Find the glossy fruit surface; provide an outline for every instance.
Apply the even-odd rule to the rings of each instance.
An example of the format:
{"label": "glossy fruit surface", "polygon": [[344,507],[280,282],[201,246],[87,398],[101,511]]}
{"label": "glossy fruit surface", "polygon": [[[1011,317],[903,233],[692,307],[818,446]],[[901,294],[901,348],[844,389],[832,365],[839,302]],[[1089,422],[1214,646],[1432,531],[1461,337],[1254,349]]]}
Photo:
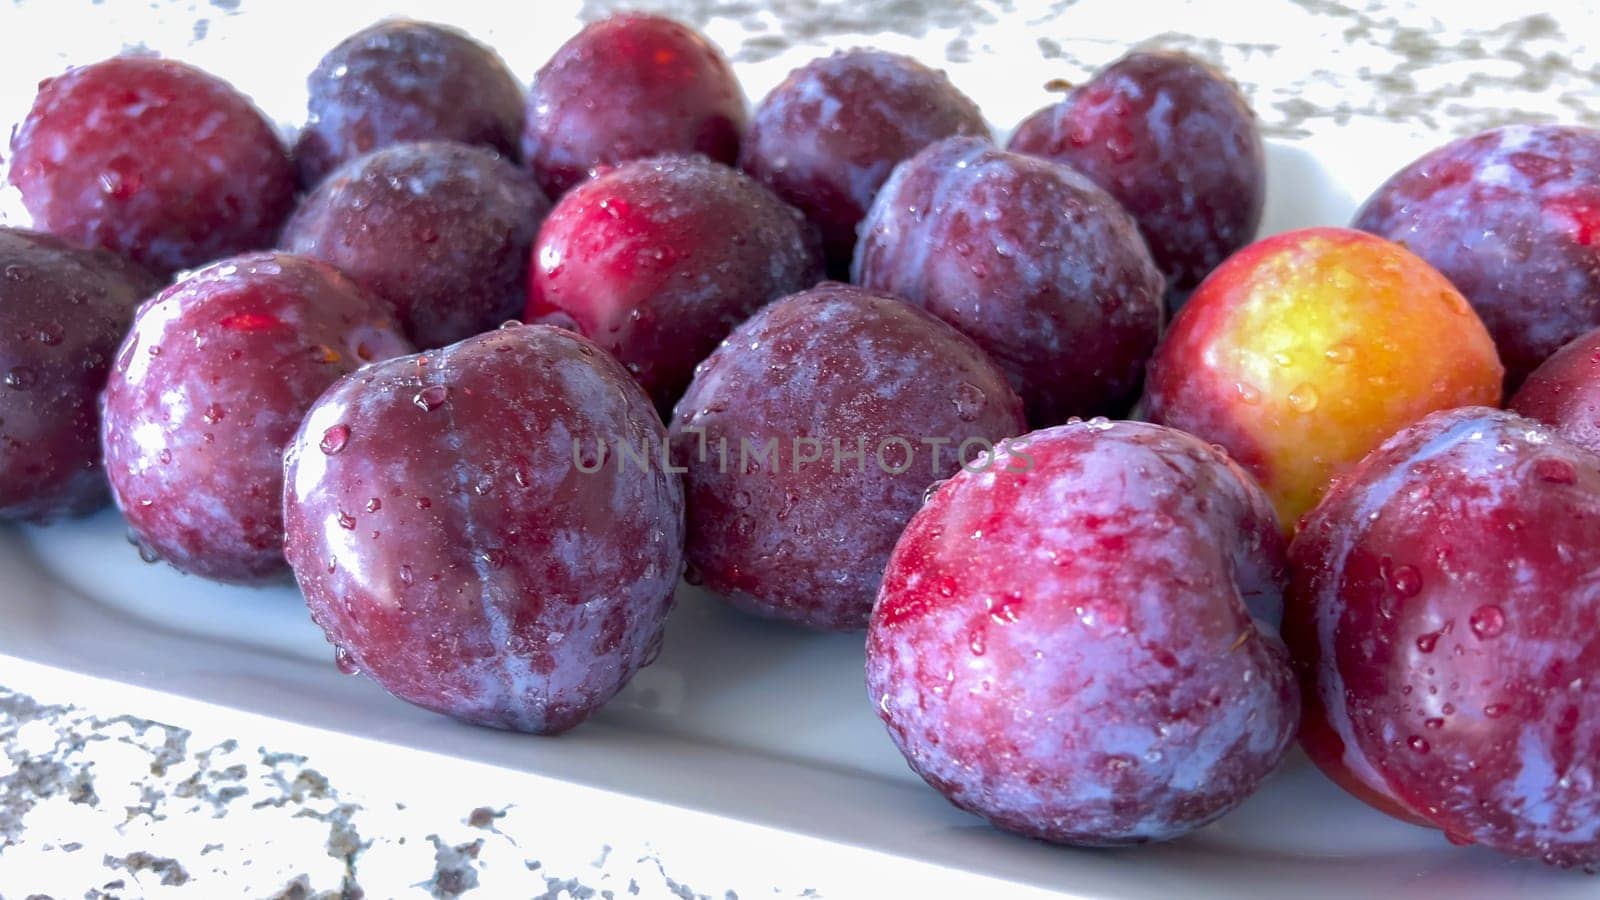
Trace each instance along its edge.
{"label": "glossy fruit surface", "polygon": [[311,409],[287,454],[285,494],[286,552],[311,611],[347,668],[364,672],[403,700],[474,723],[537,733],[560,732],[580,722],[617,692],[656,652],[682,564],[683,498],[680,482],[652,456],[646,465],[621,457],[621,446],[663,448],[666,434],[650,402],[621,365],[589,341],[563,329],[515,324],[442,349],[372,365],[337,382]]}
{"label": "glossy fruit surface", "polygon": [[121,56],[72,70],[42,82],[31,112],[12,135],[10,176],[38,228],[80,244],[121,253],[160,275],[237,253],[269,246],[292,207],[296,184],[292,163],[275,130],[247,98],[225,82],[182,63],[145,56]]}
{"label": "glossy fruit surface", "polygon": [[859,223],[894,166],[936,140],[955,135],[990,135],[977,105],[957,89],[944,74],[905,56],[859,48],[819,58],[794,71],[757,106],[741,152],[740,166],[806,214],[821,232],[830,274],[841,279],[848,275]]}
{"label": "glossy fruit surface", "polygon": [[1150,363],[1144,403],[1149,418],[1220,444],[1254,476],[1273,499],[1286,529],[1315,504],[1333,477],[1347,470],[1392,433],[1435,410],[1500,401],[1502,370],[1489,334],[1463,297],[1437,271],[1399,245],[1363,233],[1333,228],[1312,228],[1267,238],[1235,254],[1205,281],[1179,313]]}
{"label": "glossy fruit surface", "polygon": [[1033,432],[1003,446],[986,470],[960,472],[933,494],[896,545],[868,631],[867,664],[869,695],[912,768],[952,802],[1008,830],[1064,844],[1115,845],[1172,839],[1223,815],[1250,795],[1277,764],[1293,739],[1299,703],[1286,649],[1277,635],[1284,579],[1284,546],[1268,501],[1243,472],[1218,451],[1189,435],[1149,424],[1091,420]]}
{"label": "glossy fruit surface", "polygon": [[526,302],[529,252],[549,203],[527,174],[487,149],[449,142],[396,144],[350,162],[327,177],[303,202],[286,227],[279,243],[290,252],[309,256],[332,264],[366,290],[391,303],[412,341],[421,348],[439,347],[479,333],[517,316]]}
{"label": "glossy fruit surface", "polygon": [[182,571],[227,581],[255,582],[284,572],[282,511],[283,451],[312,402],[337,379],[367,363],[412,352],[389,307],[325,264],[285,254],[261,252],[221,261],[184,278],[141,307],[118,354],[103,399],[102,438],[113,495],[143,553],[164,558]]}
{"label": "glossy fruit surface", "polygon": [[626,163],[573,189],[559,201],[542,228],[534,248],[526,320],[575,327],[621,360],[666,413],[688,385],[695,365],[711,353],[726,334],[770,300],[811,287],[822,278],[820,256],[810,228],[801,215],[743,173],[701,157],[664,157]]}
{"label": "glossy fruit surface", "polygon": [[1174,290],[1190,289],[1231,253],[1254,240],[1266,194],[1265,151],[1255,118],[1240,90],[1219,71],[1198,58],[1176,51],[1137,51],[1113,63],[1057,103],[1028,117],[1012,136],[1007,149],[1067,163],[1109,192],[1138,222],[1152,254]]}
{"label": "glossy fruit surface", "polygon": [[1000,363],[1025,401],[1030,422],[1037,427],[1061,423],[1070,417],[1125,413],[1136,397],[1163,322],[1163,282],[1132,220],[1109,195],[1066,166],[996,149],[979,138],[950,138],[930,146],[899,167],[880,192],[862,226],[853,279],[864,286],[898,295],[924,308],[971,337]]}
{"label": "glossy fruit surface", "polygon": [[516,157],[523,115],[523,89],[498,55],[458,30],[441,25],[407,20],[389,20],[356,32],[328,52],[308,78],[308,119],[295,144],[294,154],[303,185],[312,186],[342,163],[376,149],[397,143],[428,140],[448,140],[487,146],[508,157]]}
{"label": "glossy fruit surface", "polygon": [[644,13],[625,13],[594,22],[562,46],[533,78],[522,141],[524,158],[547,193],[554,198],[589,176],[591,170],[629,160],[665,154],[700,154],[731,165],[737,158],[747,115],[745,98],[729,63],[714,45],[690,28],[668,18]]}
{"label": "glossy fruit surface", "polygon": [[1600,453],[1600,328],[1579,336],[1551,356],[1529,375],[1508,405],[1511,410],[1552,426],[1566,438],[1594,452]]}
{"label": "glossy fruit surface", "polygon": [[1458,140],[1421,157],[1382,184],[1357,215],[1354,227],[1400,242],[1441,271],[1468,298],[1493,336],[1507,370],[1507,389],[1513,392],[1530,372],[1565,343],[1600,324],[1600,130],[1554,125],[1513,125]]}
{"label": "glossy fruit surface", "polygon": [[1307,710],[1301,738],[1310,756],[1338,782],[1383,810],[1440,828],[1457,843],[1472,843],[1565,866],[1594,866],[1600,855],[1600,632],[1600,459],[1532,420],[1484,407],[1435,413],[1396,435],[1342,479],[1309,517],[1291,548],[1293,582],[1285,631],[1303,682]]}
{"label": "glossy fruit surface", "polygon": [[0,226],[0,519],[43,521],[90,512],[106,502],[107,492],[101,465],[98,400],[118,345],[139,303],[158,286],[155,277],[107,251],[85,250],[56,237]]}
{"label": "glossy fruit surface", "polygon": [[973,342],[933,317],[892,297],[832,282],[773,303],[740,327],[703,363],[678,408],[671,431],[676,461],[688,469],[689,536],[686,553],[697,579],[741,609],[822,629],[844,630],[864,628],[891,548],[932,483],[953,473],[997,442],[1024,430],[1021,403],[999,370]]}

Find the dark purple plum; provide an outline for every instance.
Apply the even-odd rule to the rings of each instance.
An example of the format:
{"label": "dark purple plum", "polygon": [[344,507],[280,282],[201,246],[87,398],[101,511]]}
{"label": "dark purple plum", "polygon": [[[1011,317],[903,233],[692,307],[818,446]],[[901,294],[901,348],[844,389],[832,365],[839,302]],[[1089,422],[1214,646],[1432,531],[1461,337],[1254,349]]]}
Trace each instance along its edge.
{"label": "dark purple plum", "polygon": [[1513,125],[1457,140],[1421,157],[1382,184],[1357,215],[1354,227],[1397,241],[1437,268],[1467,297],[1491,333],[1507,370],[1506,391],[1513,394],[1526,376],[1565,343],[1600,325],[1600,130],[1551,125]]}
{"label": "dark purple plum", "polygon": [[412,352],[390,308],[323,263],[286,254],[258,253],[221,261],[184,278],[141,307],[119,353],[105,392],[101,424],[106,466],[114,496],[141,548],[187,572],[231,582],[256,582],[284,573],[282,501],[283,451],[312,402],[338,378],[372,361]]}
{"label": "dark purple plum", "polygon": [[709,354],[729,331],[767,302],[815,285],[822,277],[820,257],[810,228],[801,215],[743,173],[701,157],[674,157],[628,162],[573,189],[560,200],[542,227],[534,248],[527,321],[573,326],[619,358],[665,411],[669,411],[691,379],[695,365]]}
{"label": "dark purple plum", "polygon": [[801,211],[820,229],[830,274],[842,279],[848,274],[859,223],[894,166],[936,140],[955,135],[989,136],[989,130],[976,104],[951,83],[945,74],[907,57],[875,50],[854,49],[818,59],[790,73],[757,107],[742,148],[739,165]]}
{"label": "dark purple plum", "polygon": [[350,36],[327,53],[308,78],[308,119],[293,150],[303,185],[313,186],[335,167],[370,151],[397,143],[428,140],[447,140],[487,146],[510,158],[516,157],[523,116],[523,90],[501,58],[492,50],[453,28],[427,22],[392,20],[378,23]]}
{"label": "dark purple plum", "polygon": [[1284,628],[1307,702],[1301,738],[1308,755],[1339,784],[1385,812],[1441,829],[1456,844],[1472,843],[1561,866],[1600,865],[1600,650],[1600,459],[1546,426],[1506,411],[1469,407],[1434,413],[1394,435],[1335,485],[1304,522],[1289,551],[1293,575]]}
{"label": "dark purple plum", "polygon": [[518,315],[526,301],[529,252],[549,202],[528,175],[488,149],[450,142],[421,142],[393,145],[347,163],[324,180],[305,200],[290,220],[280,241],[285,249],[333,264],[359,285],[392,304],[412,341],[423,349],[442,346],[487,330]]}
{"label": "dark purple plum", "polygon": [[864,628],[890,551],[930,484],[947,477],[1000,440],[1024,430],[1021,404],[1000,370],[974,343],[927,313],[888,296],[832,282],[773,303],[740,327],[702,364],[677,410],[671,431],[675,460],[686,467],[689,520],[687,555],[695,577],[738,608],[820,629],[849,630]]}
{"label": "dark purple plum", "polygon": [[439,350],[376,364],[335,384],[311,409],[286,456],[286,552],[315,621],[324,629],[345,669],[364,671],[396,697],[471,723],[550,734],[572,727],[613,696],[655,654],[682,566],[683,497],[680,479],[661,464],[666,433],[648,398],[620,364],[587,339],[560,328],[514,324]]}
{"label": "dark purple plum", "polygon": [[106,482],[101,469],[97,399],[107,379],[111,361],[140,301],[159,286],[155,278],[110,252],[80,248],[58,238],[0,226],[0,518],[42,522],[90,512],[107,502]]}
{"label": "dark purple plum", "polygon": [[42,82],[32,110],[12,136],[10,177],[38,228],[79,243],[120,253],[161,275],[237,253],[269,246],[292,207],[296,184],[292,162],[273,127],[246,97],[221,80],[182,63],[145,56],[121,56],[76,69]]}
{"label": "dark purple plum", "polygon": [[1110,193],[1136,220],[1153,256],[1174,291],[1190,290],[1226,257],[1254,239],[1262,215],[1266,183],[1264,147],[1255,117],[1239,89],[1222,73],[1198,58],[1176,51],[1138,51],[1121,58],[1055,104],[1040,110],[1019,125],[1007,148],[1068,164]]}
{"label": "dark purple plum", "polygon": [[1508,405],[1511,410],[1551,426],[1569,440],[1593,452],[1600,453],[1600,328],[1577,337],[1552,355],[1529,375]]}
{"label": "dark purple plum", "polygon": [[666,154],[701,154],[730,165],[737,159],[747,115],[745,98],[729,63],[715,46],[691,28],[670,19],[645,13],[626,13],[592,23],[562,46],[535,76],[528,101],[522,143],[524,160],[550,197],[557,197],[597,169],[634,159]]}
{"label": "dark purple plum", "polygon": [[955,804],[1004,829],[1055,842],[1079,845],[1131,844],[1172,839],[1219,818],[1247,798],[1275,768],[1294,738],[1299,700],[1287,652],[1277,633],[1285,576],[1283,540],[1270,502],[1243,471],[1218,450],[1183,432],[1147,424],[1094,420],[1038,431],[1004,443],[982,471],[960,471],[933,494],[896,544],[868,630],[867,675],[871,698],[912,769]]}
{"label": "dark purple plum", "polygon": [[924,308],[971,337],[1003,367],[1026,403],[1034,427],[1060,423],[1069,417],[1125,413],[1139,391],[1144,367],[1155,347],[1163,321],[1162,280],[1132,220],[1107,193],[1065,165],[996,149],[980,138],[951,138],[929,147],[898,167],[863,220],[853,279],[863,286],[892,293]]}

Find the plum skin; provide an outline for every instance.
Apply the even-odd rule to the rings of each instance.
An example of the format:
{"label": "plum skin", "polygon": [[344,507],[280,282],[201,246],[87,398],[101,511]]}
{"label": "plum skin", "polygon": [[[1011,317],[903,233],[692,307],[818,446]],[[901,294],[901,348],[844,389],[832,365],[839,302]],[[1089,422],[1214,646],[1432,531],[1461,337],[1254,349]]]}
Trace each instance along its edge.
{"label": "plum skin", "polygon": [[770,300],[811,287],[822,278],[821,258],[808,222],[750,177],[702,157],[663,157],[625,163],[574,188],[559,200],[541,228],[534,247],[526,321],[572,325],[619,358],[664,411],[669,411],[693,377],[693,370],[733,328]]}
{"label": "plum skin", "polygon": [[1600,130],[1552,125],[1512,125],[1460,139],[1420,157],[1381,185],[1358,213],[1352,226],[1402,243],[1442,272],[1471,302],[1493,336],[1507,370],[1506,391],[1511,394],[1535,367],[1570,340],[1600,324]]}
{"label": "plum skin", "polygon": [[591,24],[561,47],[535,76],[528,97],[522,142],[523,156],[544,191],[555,198],[598,169],[633,159],[666,154],[701,154],[721,163],[734,164],[747,119],[746,102],[733,70],[719,50],[696,31],[669,18],[645,13],[617,14]]}
{"label": "plum skin", "polygon": [[[831,282],[777,301],[743,324],[702,364],[677,410],[670,432],[676,463],[687,468],[688,536],[686,553],[697,580],[739,609],[817,629],[856,630],[864,628],[890,551],[930,484],[960,469],[958,455],[967,441],[967,457],[1025,429],[1020,402],[1000,371],[974,343],[935,318],[892,297]],[[738,456],[745,443],[758,448],[775,439],[773,454],[766,464]],[[795,445],[797,435],[816,440],[818,461],[801,462],[809,450]],[[908,441],[911,450],[890,448],[877,458],[884,441],[896,435]],[[841,455],[864,448],[865,458],[858,462]],[[944,441],[939,458],[931,442]]]}
{"label": "plum skin", "polygon": [[84,249],[56,237],[0,226],[0,416],[0,519],[45,522],[92,512],[109,499],[100,455],[98,399],[118,346],[139,302],[159,285],[155,277],[108,251]]}
{"label": "plum skin", "polygon": [[293,149],[302,184],[309,188],[342,163],[379,148],[407,141],[448,140],[487,146],[510,158],[516,158],[523,114],[523,90],[498,54],[455,29],[437,24],[405,20],[383,21],[353,34],[327,53],[308,77],[308,120]]}
{"label": "plum skin", "polygon": [[782,199],[800,209],[820,229],[830,275],[842,280],[848,276],[859,224],[895,165],[937,140],[956,135],[989,136],[989,130],[976,104],[951,83],[945,74],[905,56],[857,48],[820,58],[793,71],[759,103],[741,149],[739,166],[772,189]]}
{"label": "plum skin", "polygon": [[1292,581],[1285,630],[1308,703],[1302,741],[1313,760],[1336,781],[1382,810],[1442,829],[1457,843],[1473,843],[1563,866],[1593,866],[1600,861],[1600,795],[1593,766],[1600,757],[1600,599],[1591,586],[1600,562],[1600,459],[1540,424],[1510,412],[1470,407],[1433,414],[1390,438],[1329,492],[1291,544]]}
{"label": "plum skin", "polygon": [[915,516],[893,552],[867,635],[868,693],[911,768],[954,803],[1004,829],[1058,843],[1101,846],[1168,840],[1200,827],[1237,806],[1273,771],[1293,739],[1299,700],[1286,649],[1276,633],[1285,575],[1282,539],[1266,496],[1225,455],[1187,434],[1155,425],[1094,420],[1034,432],[1001,445],[989,469],[955,474]]}
{"label": "plum skin", "polygon": [[284,574],[282,509],[283,451],[312,402],[339,377],[371,361],[413,352],[388,306],[323,263],[283,253],[257,253],[221,261],[183,278],[141,307],[116,358],[103,398],[101,432],[112,493],[140,547],[184,571],[223,581],[252,584]]}
{"label": "plum skin", "polygon": [[80,244],[113,250],[162,275],[229,255],[269,246],[293,204],[296,182],[292,163],[275,130],[247,98],[225,82],[183,63],[151,57],[121,56],[72,70],[42,83],[31,111],[13,135],[10,175],[37,227]]}
{"label": "plum skin", "polygon": [[1193,288],[1227,256],[1254,239],[1266,200],[1265,148],[1254,115],[1238,88],[1205,61],[1177,51],[1140,51],[1129,54],[1103,70],[1058,103],[1038,111],[1020,125],[1008,143],[1009,150],[1045,157],[1072,166],[1110,193],[1136,219],[1156,261],[1175,292]]}
{"label": "plum skin", "polygon": [[1547,359],[1527,377],[1508,405],[1511,410],[1551,426],[1569,440],[1593,452],[1600,453],[1600,328],[1576,337]]}
{"label": "plum skin", "polygon": [[609,462],[581,471],[576,445],[664,447],[665,431],[648,399],[622,366],[587,339],[562,329],[518,323],[439,350],[378,363],[339,381],[312,406],[287,453],[284,497],[286,553],[314,618],[345,660],[402,700],[476,724],[536,733],[554,733],[573,727],[617,692],[656,652],[682,564],[683,496],[679,478],[662,467]]}
{"label": "plum skin", "polygon": [[1139,392],[1145,365],[1155,348],[1163,320],[1163,282],[1132,220],[1106,192],[1066,166],[996,149],[983,139],[955,137],[932,144],[896,168],[862,223],[852,279],[863,286],[896,294],[922,307],[969,335],[1001,364],[1024,399],[1034,428],[1057,424],[1070,417],[1125,413]]}
{"label": "plum skin", "polygon": [[1396,243],[1350,229],[1317,227],[1282,233],[1255,242],[1224,261],[1190,297],[1159,344],[1148,366],[1142,405],[1149,420],[1181,429],[1223,445],[1273,498],[1285,528],[1292,530],[1335,478],[1398,429],[1438,409],[1499,402],[1503,370],[1490,336],[1467,302],[1440,273]]}
{"label": "plum skin", "polygon": [[359,285],[392,304],[413,343],[425,349],[453,343],[516,317],[526,302],[529,252],[549,202],[527,174],[488,149],[446,141],[395,144],[347,163],[326,178],[304,201],[286,225],[279,244],[290,252],[320,259],[338,268]]}

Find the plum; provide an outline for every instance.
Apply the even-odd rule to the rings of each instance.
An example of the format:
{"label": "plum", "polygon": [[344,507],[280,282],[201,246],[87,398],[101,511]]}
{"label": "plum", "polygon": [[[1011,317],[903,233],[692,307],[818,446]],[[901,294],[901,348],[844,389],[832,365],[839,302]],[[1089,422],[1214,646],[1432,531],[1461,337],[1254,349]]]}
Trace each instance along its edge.
{"label": "plum", "polygon": [[1507,370],[1506,390],[1513,393],[1529,373],[1565,343],[1600,324],[1600,130],[1551,125],[1516,125],[1494,129],[1447,144],[1408,165],[1381,186],[1357,214],[1354,227],[1398,241],[1439,269],[1471,302],[1494,338]]}
{"label": "plum", "polygon": [[159,285],[153,276],[110,252],[80,248],[56,237],[0,226],[0,382],[0,518],[43,522],[89,512],[106,503],[107,491],[101,467],[97,399],[107,379],[111,361],[139,302]]}
{"label": "plum", "polygon": [[103,398],[102,431],[107,471],[115,498],[144,554],[163,557],[178,569],[218,580],[251,584],[285,573],[281,503],[284,448],[314,400],[338,378],[372,361],[413,352],[390,308],[323,263],[270,251],[223,260],[183,278],[141,307],[118,354]]}
{"label": "plum", "polygon": [[1334,478],[1399,429],[1434,410],[1499,402],[1502,370],[1491,338],[1465,299],[1431,266],[1395,243],[1348,229],[1310,228],[1261,240],[1230,257],[1190,297],[1150,361],[1143,404],[1150,419],[1219,443],[1254,476],[1273,499],[1285,527],[1291,530]]}
{"label": "plum", "polygon": [[791,72],[757,107],[741,149],[740,166],[806,214],[821,232],[830,275],[847,277],[861,219],[894,166],[936,140],[956,135],[989,136],[989,130],[976,104],[953,85],[945,74],[904,56],[874,50],[853,49],[815,60]]}
{"label": "plum", "polygon": [[675,461],[687,468],[688,526],[687,554],[694,578],[741,609],[819,629],[848,630],[864,628],[891,548],[930,484],[953,473],[1001,439],[1023,431],[1022,405],[1000,370],[973,342],[929,314],[892,297],[831,282],[778,301],[754,315],[702,364],[679,406],[671,430]]}
{"label": "plum", "polygon": [[316,622],[324,629],[345,669],[364,671],[396,697],[471,723],[550,734],[572,727],[614,695],[656,653],[682,565],[683,499],[681,480],[657,459],[665,454],[665,431],[648,398],[619,363],[585,338],[560,328],[512,324],[436,351],[379,363],[337,381],[313,406],[287,451],[285,497],[286,554]]}
{"label": "plum", "polygon": [[1222,816],[1249,796],[1277,766],[1294,737],[1299,699],[1285,646],[1277,635],[1285,576],[1283,541],[1267,498],[1225,454],[1189,435],[1162,426],[1097,419],[1057,426],[1002,443],[982,467],[961,471],[933,493],[894,548],[867,634],[867,677],[870,697],[911,768],[955,804],[1002,828],[1045,840],[1076,845],[1117,845],[1172,839]]}
{"label": "plum", "polygon": [[1509,404],[1509,408],[1525,416],[1551,425],[1567,439],[1594,452],[1600,453],[1600,328],[1577,337],[1552,355],[1528,376]]}
{"label": "plum", "polygon": [[626,365],[664,412],[669,410],[692,378],[694,366],[709,354],[730,330],[770,300],[811,287],[822,278],[820,256],[809,226],[800,214],[746,175],[702,157],[667,157],[626,163],[573,189],[559,201],[541,229],[534,250],[526,321],[569,325],[604,346]]}
{"label": "plum", "polygon": [[728,61],[715,46],[691,28],[665,17],[644,13],[626,13],[593,22],[562,46],[533,78],[521,145],[525,161],[550,197],[558,197],[597,168],[639,158],[668,154],[701,154],[730,165],[735,161],[747,117],[746,100]]}
{"label": "plum", "polygon": [[143,56],[122,56],[74,69],[41,83],[31,111],[12,136],[10,177],[37,227],[80,244],[117,251],[160,275],[237,253],[269,246],[292,208],[296,186],[293,164],[273,127],[242,93],[215,77],[178,62]]}
{"label": "plum", "polygon": [[879,193],[862,225],[853,278],[863,286],[896,294],[924,308],[970,336],[1002,365],[1026,403],[1029,420],[1036,427],[1057,424],[1072,416],[1125,413],[1137,395],[1145,365],[1156,344],[1163,320],[1163,282],[1132,220],[1106,192],[1066,166],[997,149],[982,139],[955,137],[935,143],[898,167]]}
{"label": "plum", "polygon": [[549,202],[527,174],[488,149],[451,142],[432,141],[393,145],[347,163],[325,179],[303,202],[286,226],[280,242],[284,249],[331,263],[364,288],[392,304],[413,343],[422,348],[440,347],[484,331],[516,316],[526,302],[529,252]]}
{"label": "plum", "polygon": [[1174,291],[1188,291],[1230,254],[1254,239],[1263,211],[1266,179],[1264,146],[1254,115],[1238,88],[1216,69],[1187,53],[1156,50],[1130,53],[1070,92],[1063,100],[1032,115],[1019,126],[1007,146],[1010,150],[1044,157],[1072,166],[1106,190],[1135,218],[1156,262]]}
{"label": "plum", "polygon": [[308,119],[293,150],[302,183],[309,188],[342,163],[379,148],[408,141],[447,140],[487,146],[508,157],[516,157],[523,116],[523,90],[498,54],[458,30],[434,23],[390,19],[353,34],[327,53],[308,78]]}
{"label": "plum", "polygon": [[1285,629],[1307,701],[1301,740],[1312,759],[1339,783],[1383,810],[1442,829],[1455,843],[1473,843],[1567,867],[1600,864],[1600,567],[1600,459],[1541,424],[1508,412],[1478,407],[1433,413],[1392,437],[1338,483],[1309,516],[1290,548],[1292,579]]}

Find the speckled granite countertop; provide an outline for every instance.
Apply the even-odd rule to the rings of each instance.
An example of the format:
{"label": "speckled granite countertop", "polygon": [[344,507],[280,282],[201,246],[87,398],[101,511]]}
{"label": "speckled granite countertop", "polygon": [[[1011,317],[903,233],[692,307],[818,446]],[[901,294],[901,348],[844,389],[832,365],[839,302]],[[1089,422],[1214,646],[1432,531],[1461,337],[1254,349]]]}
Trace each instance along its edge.
{"label": "speckled granite countertop", "polygon": [[[351,787],[273,734],[226,735],[193,720],[149,722],[83,697],[29,696],[0,689],[0,898],[216,897],[220,893],[275,897],[520,896],[560,898],[818,896],[807,884],[730,884],[677,880],[674,862],[646,844],[613,846],[591,829],[565,829],[492,793],[443,799],[407,780],[374,791]],[[1588,0],[1564,0],[1536,9],[1492,4],[1291,0],[1231,3],[1028,0],[536,0],[530,13],[539,27],[570,33],[578,22],[631,6],[665,10],[707,30],[754,78],[752,94],[825,46],[863,42],[916,53],[946,67],[958,84],[989,77],[1016,81],[1015,106],[985,110],[1004,127],[1045,100],[1036,86],[1051,78],[1079,80],[1132,45],[1189,49],[1222,65],[1245,88],[1269,136],[1307,142],[1333,129],[1374,126],[1432,142],[1511,120],[1560,120],[1600,126],[1600,11]],[[109,0],[81,11],[123,29],[122,43],[137,45],[140,27],[177,28],[197,47],[257,0],[120,5]],[[44,0],[0,7],[0,52],[22,48],[18,22],[33,22]],[[457,21],[466,26],[495,17],[494,5],[459,1]],[[525,78],[541,61],[511,59]]]}

